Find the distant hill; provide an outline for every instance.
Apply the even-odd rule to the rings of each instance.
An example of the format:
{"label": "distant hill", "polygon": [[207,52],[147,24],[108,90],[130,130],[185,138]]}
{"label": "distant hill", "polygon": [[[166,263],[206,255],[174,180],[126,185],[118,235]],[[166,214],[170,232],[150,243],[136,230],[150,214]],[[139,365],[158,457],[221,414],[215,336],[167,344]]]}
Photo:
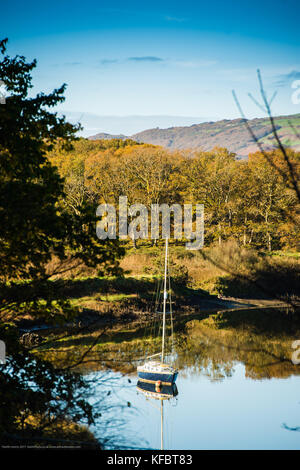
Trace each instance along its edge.
{"label": "distant hill", "polygon": [[[237,119],[233,120],[225,120],[195,124],[190,126],[172,127],[165,129],[155,128],[146,130],[126,137],[124,136],[117,138],[130,138],[138,142],[150,143],[172,149],[201,148],[204,150],[209,150],[216,146],[221,146],[227,148],[241,157],[246,157],[251,152],[258,150],[257,145],[252,139],[242,119]],[[283,144],[295,150],[300,151],[300,141],[296,134],[300,135],[300,114],[285,116],[279,116],[274,118],[278,134]],[[266,150],[271,149],[275,147],[275,142],[268,119],[264,118],[259,119],[257,118],[248,121],[255,134]],[[103,138],[103,134],[97,134],[89,138],[94,140]],[[109,136],[106,133],[107,138],[116,138],[113,136]]]}
{"label": "distant hill", "polygon": [[107,133],[115,135],[123,134],[127,135],[131,135],[153,127],[167,128],[173,126],[189,126],[196,123],[211,121],[215,121],[219,117],[211,116],[183,116],[161,115],[126,115],[122,116],[110,115],[99,115],[87,112],[61,111],[59,115],[65,115],[68,122],[75,123],[73,124],[80,122],[83,128],[78,134],[79,136],[86,137],[90,136],[96,133]]}
{"label": "distant hill", "polygon": [[89,140],[104,140],[119,139],[124,140],[129,138],[122,134],[116,135],[105,133],[99,133],[94,136],[89,137]]}

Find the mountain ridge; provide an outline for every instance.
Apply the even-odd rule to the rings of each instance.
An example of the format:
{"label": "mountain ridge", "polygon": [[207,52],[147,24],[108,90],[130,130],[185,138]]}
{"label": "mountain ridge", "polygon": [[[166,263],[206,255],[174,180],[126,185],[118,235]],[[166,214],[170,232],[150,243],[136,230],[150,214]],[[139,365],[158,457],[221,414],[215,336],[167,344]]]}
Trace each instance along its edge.
{"label": "mountain ridge", "polygon": [[[246,158],[249,153],[257,150],[257,145],[253,140],[246,127],[243,118],[231,119],[204,122],[187,126],[176,126],[163,129],[157,128],[147,129],[130,136],[126,136],[122,134],[115,136],[105,133],[100,133],[87,137],[91,140],[118,138],[126,139],[129,138],[138,142],[148,143],[165,147],[171,149],[201,148],[203,150],[210,150],[216,146],[225,147],[242,158]],[[297,135],[300,135],[300,113],[290,115],[274,116],[277,131],[282,143],[296,151],[300,151],[300,141]],[[276,143],[271,128],[268,118],[256,118],[247,120],[259,141],[267,151],[276,147]]]}

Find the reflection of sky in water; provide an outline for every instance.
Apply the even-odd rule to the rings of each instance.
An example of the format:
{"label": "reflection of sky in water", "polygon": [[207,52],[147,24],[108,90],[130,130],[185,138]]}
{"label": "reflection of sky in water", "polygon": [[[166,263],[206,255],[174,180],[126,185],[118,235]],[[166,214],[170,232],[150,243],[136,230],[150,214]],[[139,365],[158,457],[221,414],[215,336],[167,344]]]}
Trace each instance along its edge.
{"label": "reflection of sky in water", "polygon": [[[300,449],[300,432],[289,431],[283,428],[283,422],[292,427],[300,426],[300,375],[284,379],[253,380],[245,377],[245,367],[241,364],[235,364],[233,376],[220,381],[212,381],[203,375],[179,374],[177,381],[178,397],[169,401],[164,400],[164,449]],[[131,402],[132,407],[125,407],[123,412],[111,411],[112,415],[118,413],[118,417],[123,417],[125,421],[124,429],[120,430],[129,447],[141,447],[160,448],[160,400],[146,399],[135,387],[137,380],[134,376],[122,377],[118,386],[113,387],[111,395],[111,403],[115,404]],[[99,391],[104,389],[99,383]],[[131,383],[127,382],[130,377]]]}

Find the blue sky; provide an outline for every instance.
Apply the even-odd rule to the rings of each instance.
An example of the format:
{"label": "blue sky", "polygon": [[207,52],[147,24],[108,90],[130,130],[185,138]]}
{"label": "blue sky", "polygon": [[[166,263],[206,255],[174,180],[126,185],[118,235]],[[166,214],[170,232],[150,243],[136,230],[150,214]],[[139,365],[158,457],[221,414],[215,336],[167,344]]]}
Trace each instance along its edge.
{"label": "blue sky", "polygon": [[278,92],[273,105],[274,114],[300,113],[300,105],[292,104],[292,81],[300,78],[300,46],[299,23],[300,3],[294,0],[256,1],[247,2],[235,1],[155,1],[151,2],[84,0],[40,2],[16,0],[1,7],[2,22],[1,37],[9,36],[9,55],[24,54],[28,59],[37,58],[38,66],[34,74],[35,91],[49,91],[64,82],[68,84],[65,103],[59,108],[65,111],[89,113],[101,115],[156,115],[201,116],[216,118],[237,118],[239,114],[230,91],[235,88],[248,117],[261,117],[264,113],[246,96],[249,91],[258,98],[258,88],[256,69],[260,67],[268,93]]}

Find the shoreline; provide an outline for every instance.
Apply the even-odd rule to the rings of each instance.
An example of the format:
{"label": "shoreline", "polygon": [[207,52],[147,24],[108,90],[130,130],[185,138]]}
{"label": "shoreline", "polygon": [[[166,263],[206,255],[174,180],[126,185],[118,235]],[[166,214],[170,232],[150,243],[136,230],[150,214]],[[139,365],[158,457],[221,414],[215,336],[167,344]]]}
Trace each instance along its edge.
{"label": "shoreline", "polygon": [[[32,320],[21,320],[18,325],[18,329],[21,337],[28,334],[33,334],[42,338],[50,334],[57,332],[58,334],[65,333],[75,334],[85,330],[90,331],[108,327],[108,333],[112,333],[127,325],[134,327],[145,325],[151,321],[153,317],[151,310],[145,311],[133,309],[124,309],[124,312],[120,314],[120,308],[114,310],[114,305],[108,313],[84,311],[72,322],[62,325],[55,325],[39,324]],[[192,318],[209,312],[208,316],[224,312],[229,312],[246,311],[260,309],[279,309],[290,308],[290,304],[284,301],[280,301],[272,299],[245,299],[230,297],[219,297],[214,299],[208,298],[202,298],[198,305],[184,305],[174,312],[174,321],[189,317]]]}

